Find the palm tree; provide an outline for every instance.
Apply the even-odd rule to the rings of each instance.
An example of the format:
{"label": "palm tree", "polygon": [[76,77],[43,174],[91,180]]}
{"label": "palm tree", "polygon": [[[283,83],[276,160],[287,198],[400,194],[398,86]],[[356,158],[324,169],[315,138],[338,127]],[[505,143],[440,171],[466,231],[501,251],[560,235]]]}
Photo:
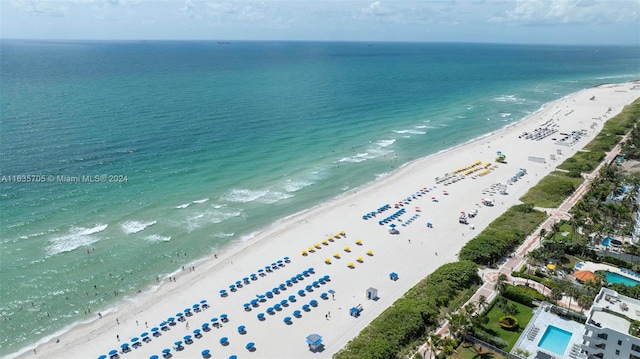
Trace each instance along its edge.
{"label": "palm tree", "polygon": [[603,271],[598,271],[594,274],[596,274],[596,278],[598,283],[601,287],[604,286],[606,286],[608,282],[607,283],[606,273]]}
{"label": "palm tree", "polygon": [[457,353],[455,348],[459,345],[458,344],[455,339],[449,337],[449,338],[444,338],[440,346],[440,348],[442,352],[441,354],[445,357],[450,357],[453,353]]}
{"label": "palm tree", "polygon": [[480,313],[485,309],[488,304],[487,298],[483,295],[480,295],[477,302],[478,312]]}
{"label": "palm tree", "polygon": [[[429,336],[429,342],[428,340],[429,345],[430,353],[434,354],[435,357],[436,351],[440,346],[442,342],[442,338],[440,334],[434,333],[430,333]],[[431,359],[431,355],[430,354],[430,359]]]}
{"label": "palm tree", "polygon": [[570,301],[569,302],[569,309],[571,309],[571,303],[572,299],[577,299],[582,294],[580,290],[575,286],[574,285],[570,285],[566,287],[564,291],[565,295],[569,297]]}
{"label": "palm tree", "polygon": [[507,274],[501,273],[498,277],[494,287],[494,289],[500,293],[504,292],[506,290],[507,286],[507,281],[508,279],[506,275]]}

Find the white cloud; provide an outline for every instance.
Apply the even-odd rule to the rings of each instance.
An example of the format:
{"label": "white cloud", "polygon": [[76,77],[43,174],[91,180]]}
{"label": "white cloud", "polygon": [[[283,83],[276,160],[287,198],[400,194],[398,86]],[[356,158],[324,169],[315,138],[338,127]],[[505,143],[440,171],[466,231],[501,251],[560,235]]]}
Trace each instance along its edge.
{"label": "white cloud", "polygon": [[375,17],[381,17],[388,16],[392,14],[392,10],[385,5],[380,1],[375,1],[368,6],[361,9],[362,14]]}
{"label": "white cloud", "polygon": [[606,24],[621,20],[626,21],[634,21],[638,16],[638,2],[634,0],[626,1],[571,0],[517,0],[513,8],[497,14],[489,19],[489,23],[499,23],[519,25],[536,26],[571,24],[582,24],[586,25],[597,24]]}

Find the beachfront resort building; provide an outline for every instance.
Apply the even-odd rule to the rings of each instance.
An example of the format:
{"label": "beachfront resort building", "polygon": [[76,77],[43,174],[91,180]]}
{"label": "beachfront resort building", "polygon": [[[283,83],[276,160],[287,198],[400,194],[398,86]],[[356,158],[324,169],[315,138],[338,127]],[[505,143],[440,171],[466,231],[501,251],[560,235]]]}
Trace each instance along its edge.
{"label": "beachfront resort building", "polygon": [[617,358],[632,359],[640,359],[640,339],[638,335],[638,324],[640,320],[640,301],[619,294],[615,291],[607,288],[602,288],[600,292],[596,297],[588,314],[583,337],[582,350],[588,358],[613,359]]}

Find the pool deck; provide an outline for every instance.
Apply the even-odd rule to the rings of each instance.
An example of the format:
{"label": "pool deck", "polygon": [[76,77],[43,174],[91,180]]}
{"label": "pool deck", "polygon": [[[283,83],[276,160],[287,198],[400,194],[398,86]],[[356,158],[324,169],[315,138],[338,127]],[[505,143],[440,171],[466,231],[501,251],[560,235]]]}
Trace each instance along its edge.
{"label": "pool deck", "polygon": [[585,262],[579,262],[582,263],[580,267],[576,264],[575,270],[584,270],[593,272],[600,271],[607,271],[612,272],[636,281],[640,282],[640,273],[635,273],[631,271],[625,269],[614,267],[613,266],[601,263]]}
{"label": "pool deck", "polygon": [[[527,351],[533,355],[540,351],[549,355],[553,358],[586,358],[585,354],[580,354],[582,337],[585,332],[585,328],[583,324],[560,317],[548,311],[551,306],[547,304],[535,309],[534,315],[529,323],[522,333],[518,340],[511,351],[512,354],[516,354],[516,350],[520,348]],[[537,346],[549,325],[565,330],[573,334],[572,335],[563,354],[559,355],[541,348]]]}

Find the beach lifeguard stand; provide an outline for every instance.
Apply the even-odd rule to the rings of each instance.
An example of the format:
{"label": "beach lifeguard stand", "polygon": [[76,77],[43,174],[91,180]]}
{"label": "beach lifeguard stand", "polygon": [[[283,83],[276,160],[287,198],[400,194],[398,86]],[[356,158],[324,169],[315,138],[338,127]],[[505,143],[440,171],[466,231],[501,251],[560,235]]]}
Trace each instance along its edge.
{"label": "beach lifeguard stand", "polygon": [[399,280],[397,279],[399,278],[397,273],[393,272],[392,271],[389,275],[390,280],[395,281]]}
{"label": "beach lifeguard stand", "polygon": [[370,287],[366,290],[366,298],[370,300],[376,300],[378,297],[378,292],[376,288]]}

